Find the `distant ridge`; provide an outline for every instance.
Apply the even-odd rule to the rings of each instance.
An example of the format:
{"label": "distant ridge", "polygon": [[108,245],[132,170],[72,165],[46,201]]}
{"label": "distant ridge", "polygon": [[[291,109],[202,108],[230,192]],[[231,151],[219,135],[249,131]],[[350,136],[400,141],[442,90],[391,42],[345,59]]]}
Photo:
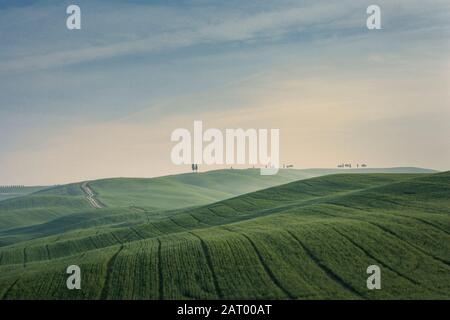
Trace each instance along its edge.
{"label": "distant ridge", "polygon": [[[260,176],[260,169],[229,169],[215,170],[197,173],[188,173],[151,178],[113,178],[90,181],[89,185],[95,190],[97,199],[107,206],[134,206],[157,209],[175,209],[190,206],[196,206],[218,201],[243,194],[299,180],[331,174],[366,173],[435,173],[435,170],[411,167],[400,167],[396,168],[371,168],[349,169],[320,168],[304,169],[280,169],[277,175],[269,176]],[[40,194],[53,194],[68,195],[77,193],[78,184],[73,184],[53,188],[40,192]]]}

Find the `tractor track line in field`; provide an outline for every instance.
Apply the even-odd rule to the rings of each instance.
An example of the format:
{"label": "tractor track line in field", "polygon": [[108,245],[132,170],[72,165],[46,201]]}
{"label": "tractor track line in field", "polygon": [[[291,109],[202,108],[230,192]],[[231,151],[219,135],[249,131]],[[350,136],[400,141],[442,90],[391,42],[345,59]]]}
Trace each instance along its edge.
{"label": "tractor track line in field", "polygon": [[368,223],[374,226],[379,228],[379,229],[406,244],[412,247],[420,252],[425,255],[430,257],[435,260],[446,265],[448,267],[450,267],[450,263],[449,262],[434,255],[428,252],[427,252],[418,246],[402,238],[392,231],[387,228],[376,223],[365,221]]}
{"label": "tractor track line in field", "polygon": [[143,240],[146,239],[145,237],[138,232],[135,228],[131,227],[129,228],[137,235],[139,239]]}
{"label": "tractor track line in field", "polygon": [[201,237],[196,234],[192,232],[188,232],[192,235],[197,238],[200,242],[203,251],[210,271],[212,275],[213,279],[214,286],[216,290],[216,293],[219,299],[223,299],[225,297],[224,296],[220,287],[218,281],[217,277],[213,268],[213,265],[210,253],[208,248],[205,242]]}
{"label": "tractor track line in field", "polygon": [[117,252],[111,257],[107,264],[106,275],[105,281],[102,290],[100,297],[101,300],[106,300],[107,298],[108,293],[109,289],[109,283],[111,280],[111,276],[113,269],[113,267],[117,257],[125,246],[121,245]]}
{"label": "tractor track line in field", "polygon": [[16,285],[20,278],[17,278],[9,287],[5,292],[2,297],[1,300],[5,300],[8,295],[12,290],[15,285]]}
{"label": "tractor track line in field", "polygon": [[111,232],[111,236],[118,242],[116,243],[123,244],[122,240],[121,242],[120,239],[113,233],[115,232]]}
{"label": "tractor track line in field", "polygon": [[162,261],[162,244],[160,239],[158,238],[157,237],[158,247],[157,251],[158,259],[158,284],[159,300],[164,300],[164,286],[163,282]]}
{"label": "tractor track line in field", "polygon": [[46,248],[47,256],[48,260],[51,260],[51,256],[48,244],[44,247]]}
{"label": "tractor track line in field", "polygon": [[232,233],[233,233],[237,234],[243,237],[249,242],[256,254],[259,260],[259,261],[263,268],[266,273],[275,285],[290,299],[296,299],[297,297],[284,288],[280,281],[279,281],[270,268],[266,263],[263,258],[260,252],[251,238],[245,234],[232,230],[228,228],[223,228]]}
{"label": "tractor track line in field", "polygon": [[377,201],[388,203],[395,205],[399,207],[405,208],[409,208],[417,210],[417,209],[426,211],[427,212],[442,213],[439,211],[436,212],[436,211],[427,207],[428,206],[423,206],[417,205],[417,203],[410,204],[405,202],[397,202],[395,201],[382,198],[378,198],[374,197],[371,199],[379,200]]}
{"label": "tractor track line in field", "polygon": [[208,226],[210,225],[206,223],[201,220],[193,214],[191,213],[189,213],[190,216],[199,223],[202,224],[206,224],[204,225]]}
{"label": "tractor track line in field", "polygon": [[223,216],[213,210],[213,208],[208,207],[207,209],[212,213],[210,214],[214,214],[213,215],[223,219],[229,218],[227,216]]}
{"label": "tractor track line in field", "polygon": [[[433,223],[427,221],[421,218],[414,216],[405,215],[399,214],[398,215],[397,212],[395,217],[418,221],[432,228],[444,233],[448,235],[450,235],[450,233],[446,230],[439,226]],[[349,209],[360,210],[359,208],[333,203],[332,205],[335,206]],[[328,215],[334,217],[344,217],[342,216],[333,215],[331,214],[322,212],[324,213],[322,214]],[[391,214],[387,213],[384,213],[384,215],[391,217]],[[357,219],[354,218],[348,217],[348,219],[352,219],[355,220]],[[361,221],[367,221],[365,220],[358,219],[357,220]],[[409,206],[410,208],[414,208],[415,207]]]}
{"label": "tractor track line in field", "polygon": [[195,214],[190,213],[186,213],[186,214],[194,219],[197,223],[201,225],[201,227],[206,227],[204,228],[210,227],[212,226],[207,223],[203,221],[194,215]]}
{"label": "tractor track line in field", "polygon": [[[255,208],[256,205],[248,200],[249,199],[243,198],[239,200],[243,201],[242,202],[246,203],[253,208]],[[236,212],[237,210],[233,208]]]}
{"label": "tractor track line in field", "polygon": [[348,292],[359,297],[362,297],[361,293],[360,293],[347,283],[340,277],[324,264],[313,254],[311,250],[305,246],[295,234],[289,230],[286,231],[299,245],[305,252],[312,261],[333,281],[339,285]]}
{"label": "tractor track line in field", "polygon": [[402,217],[409,219],[418,221],[433,228],[442,232],[448,235],[450,235],[450,233],[444,229],[439,226],[437,226],[434,224],[420,218],[411,216],[403,215],[398,214],[400,215],[397,216]]}
{"label": "tractor track line in field", "polygon": [[89,236],[88,238],[93,245],[95,249],[99,249],[99,248],[92,237],[93,236]]}
{"label": "tractor track line in field", "polygon": [[156,226],[155,222],[152,222],[148,224],[153,227],[158,233],[159,231],[159,235],[156,235],[156,237],[162,236],[166,235],[166,232],[163,231]]}
{"label": "tractor track line in field", "polygon": [[24,258],[23,262],[23,266],[25,269],[27,261],[28,260],[26,252],[26,249],[28,248],[24,247],[23,250],[23,257],[24,255],[23,260]]}
{"label": "tractor track line in field", "polygon": [[364,248],[358,244],[352,239],[343,233],[338,230],[334,227],[331,227],[333,230],[347,240],[354,246],[360,250],[367,256],[378,264],[382,266],[384,266],[389,270],[398,276],[403,278],[416,285],[421,285],[420,283],[409,277],[394,269],[385,262],[380,261],[380,260],[375,257]]}
{"label": "tractor track line in field", "polygon": [[[347,216],[349,217],[344,217],[347,219],[360,222],[361,223],[366,223],[374,227],[379,229],[385,233],[388,234],[396,239],[417,250],[423,254],[437,261],[446,265],[446,267],[450,267],[450,263],[449,262],[445,260],[435,256],[426,251],[414,244],[404,239],[399,236],[394,232],[390,230],[385,227],[378,224],[370,221],[368,220],[360,219]],[[333,205],[346,208],[355,209],[354,207],[342,205],[340,204],[333,204]],[[338,216],[327,213],[326,212],[327,215],[335,217],[341,217],[343,216]]]}
{"label": "tractor track line in field", "polygon": [[187,230],[189,229],[184,226],[178,223],[173,219],[175,218],[169,217],[169,219],[172,223],[181,228],[183,229],[181,230]]}
{"label": "tractor track line in field", "polygon": [[[372,222],[368,220],[364,220],[350,217],[345,217],[348,219],[361,222],[366,223],[374,227],[379,229],[385,233],[404,243],[417,250],[423,254],[437,261],[446,265],[446,267],[450,267],[450,263],[449,262],[445,260],[435,256],[436,255],[431,254],[418,246],[404,239],[399,236],[394,232],[383,226],[377,223]],[[352,208],[352,207],[341,205],[337,205],[339,206],[347,208]]]}

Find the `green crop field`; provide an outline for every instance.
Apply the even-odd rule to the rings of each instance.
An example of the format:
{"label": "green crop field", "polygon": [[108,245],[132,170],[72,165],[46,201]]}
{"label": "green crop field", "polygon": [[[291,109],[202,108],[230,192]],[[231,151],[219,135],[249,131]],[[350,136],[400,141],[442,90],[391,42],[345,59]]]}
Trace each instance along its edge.
{"label": "green crop field", "polygon": [[[0,201],[0,298],[5,299],[450,299],[450,172],[437,173],[416,168],[398,168],[382,170],[281,170],[277,176],[260,176],[258,170],[225,170],[148,179],[112,179],[93,181],[87,184],[103,208],[92,207],[79,183],[46,189],[17,198]],[[77,264],[81,270],[81,290],[68,290],[66,267]],[[375,264],[381,268],[381,290],[368,290],[366,268]]]}

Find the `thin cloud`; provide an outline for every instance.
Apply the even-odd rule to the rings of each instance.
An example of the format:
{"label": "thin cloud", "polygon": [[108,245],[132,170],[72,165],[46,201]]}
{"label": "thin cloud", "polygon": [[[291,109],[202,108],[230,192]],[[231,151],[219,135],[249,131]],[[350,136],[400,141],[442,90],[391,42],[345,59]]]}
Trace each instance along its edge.
{"label": "thin cloud", "polygon": [[[343,21],[347,21],[345,28],[350,20],[355,28],[357,21],[348,18],[350,10],[346,6],[334,4],[324,4],[320,3],[307,7],[289,8],[268,12],[260,12],[252,14],[219,16],[219,18],[193,22],[185,21],[185,28],[178,22],[178,29],[167,31],[162,30],[154,34],[141,36],[135,35],[138,39],[120,41],[108,39],[110,43],[99,45],[85,45],[77,49],[58,50],[54,52],[39,54],[32,54],[24,57],[7,59],[0,64],[0,72],[8,72],[34,70],[73,64],[100,59],[104,59],[132,54],[151,53],[159,51],[177,49],[202,44],[212,45],[230,42],[254,41],[260,39],[273,38],[291,33],[307,33],[314,25],[323,25],[330,29],[337,29]],[[168,20],[178,20],[179,11],[171,12],[166,12]],[[88,36],[86,43],[93,43],[92,39]],[[100,16],[99,24],[103,23]],[[79,32],[88,32],[86,29]],[[139,16],[143,13],[136,12]],[[129,11],[125,14],[134,13]],[[196,19],[195,14],[192,19]]]}

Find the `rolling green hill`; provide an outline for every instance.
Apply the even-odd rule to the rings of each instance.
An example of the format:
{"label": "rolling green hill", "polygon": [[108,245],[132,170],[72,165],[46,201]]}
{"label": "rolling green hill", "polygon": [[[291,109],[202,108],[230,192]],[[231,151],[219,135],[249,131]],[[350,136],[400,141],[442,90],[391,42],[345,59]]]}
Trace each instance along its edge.
{"label": "rolling green hill", "polygon": [[[7,299],[218,299],[450,299],[450,172],[431,174],[349,174],[329,175],[293,182],[229,198],[238,189],[232,185],[232,178],[221,183],[219,171],[203,180],[202,174],[165,177],[159,190],[155,181],[114,179],[91,182],[90,186],[107,208],[100,209],[86,208],[79,202],[83,197],[76,185],[36,193],[24,202],[0,201],[0,216],[12,212],[24,212],[46,206],[45,200],[54,208],[72,208],[72,213],[65,212],[52,219],[0,231],[0,298]],[[72,264],[80,265],[82,272],[82,289],[71,291],[66,288],[66,267]],[[181,208],[185,185],[212,190],[206,198]],[[366,286],[366,268],[373,264],[380,266],[382,273],[382,290],[368,290]],[[164,205],[170,198],[155,202],[165,188],[169,192],[175,189],[173,206]],[[236,177],[240,184],[257,179],[250,170],[242,172],[245,177]],[[215,196],[228,198],[211,203]],[[74,203],[63,203],[72,198]]]}
{"label": "rolling green hill", "polygon": [[[215,202],[247,193],[297,180],[335,173],[429,173],[433,170],[417,168],[389,168],[385,169],[354,169],[350,170],[334,169],[297,169],[281,170],[277,175],[269,176],[261,176],[258,169],[236,170],[220,170],[201,173],[193,173],[144,179],[134,178],[122,178],[98,180],[87,183],[96,195],[96,200],[109,208],[91,214],[94,209],[86,200],[85,192],[81,188],[82,183],[76,183],[46,188],[26,196],[0,201],[0,244],[8,244],[42,235],[53,234],[62,230],[70,230],[88,225],[134,223],[136,219],[144,221],[148,215],[144,212],[152,211],[157,215],[160,211],[199,206]],[[6,232],[7,237],[1,236]],[[123,210],[116,210],[121,206]]]}
{"label": "rolling green hill", "polygon": [[330,174],[343,173],[432,173],[432,170],[417,168],[397,168],[375,169],[353,169],[349,170],[335,169],[281,169],[277,175],[267,176],[261,176],[259,169],[233,170],[219,170],[202,173],[191,173],[146,179],[126,178],[107,179],[94,181],[90,184],[97,194],[97,198],[108,207],[127,206],[133,206],[157,209],[174,209],[207,204],[243,194],[298,180]]}
{"label": "rolling green hill", "polygon": [[0,201],[13,198],[20,197],[39,191],[45,189],[46,187],[35,186],[35,187],[22,186],[18,187],[6,186],[0,186]]}

